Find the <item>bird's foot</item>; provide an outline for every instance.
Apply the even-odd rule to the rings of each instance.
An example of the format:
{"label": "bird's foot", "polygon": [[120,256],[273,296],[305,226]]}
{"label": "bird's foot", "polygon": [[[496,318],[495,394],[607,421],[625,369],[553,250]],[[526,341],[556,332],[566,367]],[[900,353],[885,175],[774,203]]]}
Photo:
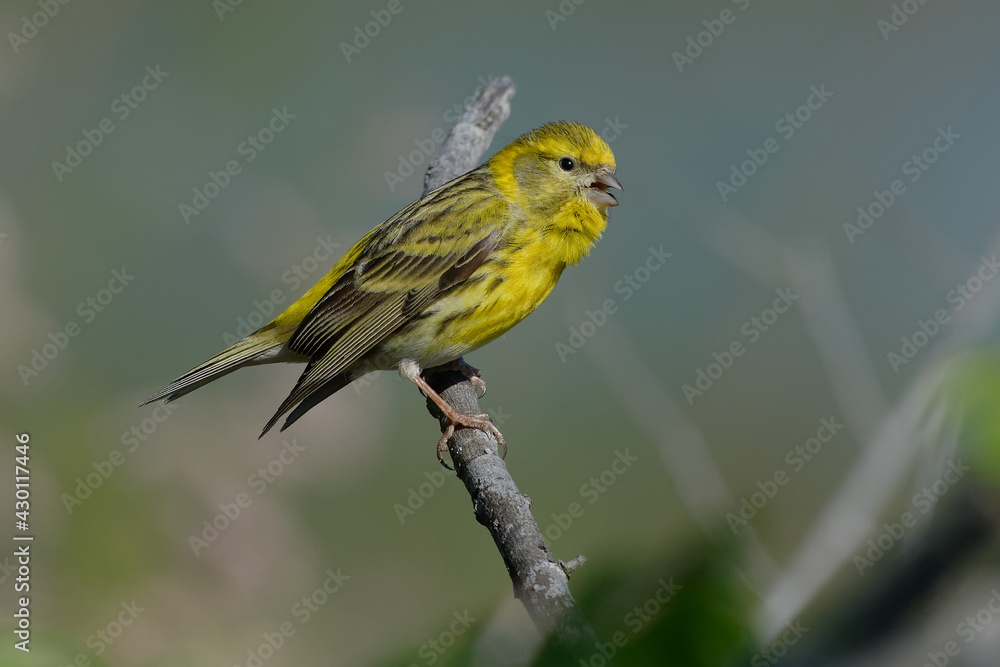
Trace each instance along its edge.
{"label": "bird's foot", "polygon": [[437,458],[442,465],[452,471],[452,468],[443,460],[442,455],[448,450],[447,443],[454,433],[456,426],[479,429],[494,436],[499,446],[503,448],[502,458],[506,458],[507,448],[503,435],[493,423],[491,417],[487,414],[470,415],[458,412],[444,401],[444,405],[438,404],[444,413],[449,422],[437,445]]}
{"label": "bird's foot", "polygon": [[487,388],[485,380],[481,376],[481,371],[464,361],[463,357],[455,360],[432,369],[432,371],[443,370],[456,370],[463,374],[471,383],[479,400],[485,396]]}
{"label": "bird's foot", "polygon": [[[399,366],[400,375],[416,384],[424,395],[432,401],[446,417],[448,424],[437,444],[437,459],[449,470],[453,470],[442,458],[443,453],[447,451],[447,442],[452,437],[457,426],[479,429],[494,436],[499,446],[503,448],[502,458],[506,457],[507,447],[503,436],[488,414],[465,414],[455,409],[434,390],[425,379],[418,364],[411,360],[404,360]],[[439,369],[453,369],[462,372],[476,386],[475,378],[482,386],[485,394],[485,383],[479,376],[479,371],[462,360],[462,359],[429,370],[433,372]]]}

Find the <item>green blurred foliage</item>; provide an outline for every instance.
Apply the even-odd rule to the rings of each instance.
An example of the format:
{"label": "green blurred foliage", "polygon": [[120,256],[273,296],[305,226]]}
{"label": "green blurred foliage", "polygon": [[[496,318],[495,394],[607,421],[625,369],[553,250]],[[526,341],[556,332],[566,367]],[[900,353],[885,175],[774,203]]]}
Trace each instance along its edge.
{"label": "green blurred foliage", "polygon": [[962,427],[961,436],[963,452],[968,452],[977,476],[982,482],[1000,489],[1000,349],[992,348],[972,352],[957,360],[955,372],[948,385],[949,395],[961,420]]}

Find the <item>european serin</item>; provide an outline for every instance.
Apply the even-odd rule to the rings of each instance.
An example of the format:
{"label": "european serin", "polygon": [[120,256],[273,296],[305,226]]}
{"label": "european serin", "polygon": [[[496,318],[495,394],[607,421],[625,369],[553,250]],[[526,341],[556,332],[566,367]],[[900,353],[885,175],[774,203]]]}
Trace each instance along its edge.
{"label": "european serin", "polygon": [[439,459],[455,426],[485,429],[505,443],[488,415],[465,415],[454,410],[424,380],[421,370],[453,363],[483,388],[478,372],[463,363],[462,356],[497,338],[530,314],[550,293],[564,269],[586,256],[607,225],[607,207],[618,205],[608,188],[622,188],[615,175],[615,158],[606,142],[589,127],[556,121],[517,138],[486,163],[427,194],[365,235],[319,282],[271,322],[180,377],[142,404],[162,399],[168,402],[243,366],[280,362],[303,362],[307,365],[293,390],[264,427],[261,437],[289,410],[282,431],[317,404],[368,371],[397,369],[439,406],[451,424],[437,445]]}

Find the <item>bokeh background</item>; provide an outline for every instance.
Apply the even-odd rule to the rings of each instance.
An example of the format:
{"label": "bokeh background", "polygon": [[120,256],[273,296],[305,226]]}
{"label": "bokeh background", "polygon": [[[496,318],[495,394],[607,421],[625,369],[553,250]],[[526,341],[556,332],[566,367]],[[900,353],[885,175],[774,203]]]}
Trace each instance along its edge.
{"label": "bokeh background", "polygon": [[[1,550],[2,665],[558,665],[538,640],[486,531],[475,522],[466,490],[433,459],[438,430],[413,386],[388,373],[339,393],[283,434],[256,435],[299,375],[296,367],[244,369],[164,408],[137,403],[298,297],[362,234],[420,195],[425,167],[466,99],[493,76],[511,75],[519,90],[490,152],[544,122],[563,118],[589,124],[611,141],[625,190],[593,255],[566,274],[544,306],[506,336],[469,357],[490,383],[484,401],[510,443],[509,466],[558,558],[588,557],[570,584],[604,643],[583,664],[679,664],[998,665],[1000,643],[1000,572],[997,567],[999,281],[997,273],[1000,5],[984,0],[945,2],[506,2],[41,2],[5,0],[0,8],[0,295],[1,495],[8,535]],[[14,436],[31,437],[31,653],[14,649]],[[240,173],[218,176],[232,160]]]}

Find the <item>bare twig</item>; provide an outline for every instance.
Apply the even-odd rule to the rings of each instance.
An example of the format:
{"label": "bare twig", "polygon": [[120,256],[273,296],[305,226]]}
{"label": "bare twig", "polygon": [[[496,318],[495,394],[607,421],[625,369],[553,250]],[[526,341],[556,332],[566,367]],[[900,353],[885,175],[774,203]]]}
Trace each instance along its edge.
{"label": "bare twig", "polygon": [[[551,555],[540,530],[530,511],[530,499],[519,492],[502,459],[497,456],[497,443],[483,431],[475,429],[458,429],[449,441],[449,451],[457,474],[470,493],[476,519],[490,531],[513,583],[515,596],[521,600],[540,633],[546,637],[551,635],[564,646],[591,649],[598,638],[579,611],[569,590],[567,573],[570,569]],[[445,141],[440,155],[430,167],[425,180],[425,192],[437,187],[474,167],[501,125],[510,114],[510,99],[516,90],[510,77],[493,79],[472,101]],[[456,370],[428,374],[427,381],[457,411],[469,414],[482,414],[475,391],[466,377]],[[428,400],[430,412],[441,419],[442,431],[448,424],[434,404]],[[575,559],[569,562],[578,565],[580,561]]]}
{"label": "bare twig", "polygon": [[507,75],[491,80],[484,89],[475,96],[448,135],[437,158],[431,163],[425,176],[424,194],[469,171],[476,166],[481,156],[489,146],[496,132],[510,115],[510,100],[516,91],[513,81]]}

